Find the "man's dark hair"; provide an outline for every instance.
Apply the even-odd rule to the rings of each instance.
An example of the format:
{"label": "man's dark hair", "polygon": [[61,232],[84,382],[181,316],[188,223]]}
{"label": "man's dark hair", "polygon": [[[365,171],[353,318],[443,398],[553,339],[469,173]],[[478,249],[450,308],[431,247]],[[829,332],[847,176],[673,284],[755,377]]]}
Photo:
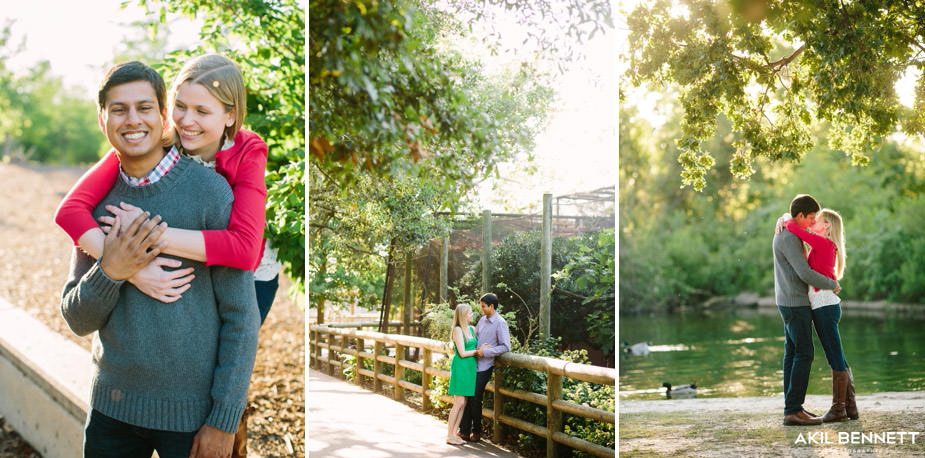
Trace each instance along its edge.
{"label": "man's dark hair", "polygon": [[791,217],[795,218],[798,214],[802,213],[806,217],[809,213],[814,213],[820,211],[820,206],[816,200],[811,196],[807,194],[800,194],[793,199],[790,205],[790,211]]}
{"label": "man's dark hair", "polygon": [[498,297],[492,293],[487,293],[482,296],[479,300],[487,305],[491,306],[493,309],[497,309],[497,306],[499,303]]}
{"label": "man's dark hair", "polygon": [[107,71],[100,84],[98,94],[98,109],[102,112],[105,108],[108,91],[113,87],[123,84],[139,81],[146,81],[151,84],[155,92],[158,104],[158,111],[161,111],[166,105],[166,87],[164,81],[159,73],[152,68],[138,61],[130,61],[113,66]]}

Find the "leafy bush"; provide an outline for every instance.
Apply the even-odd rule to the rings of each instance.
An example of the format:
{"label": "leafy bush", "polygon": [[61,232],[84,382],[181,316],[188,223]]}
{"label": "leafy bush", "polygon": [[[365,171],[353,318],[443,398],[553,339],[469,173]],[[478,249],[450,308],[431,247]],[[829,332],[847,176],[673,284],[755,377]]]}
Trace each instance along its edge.
{"label": "leafy bush", "polygon": [[[613,284],[613,267],[607,268],[606,256],[610,257],[612,267],[613,231],[609,234],[603,232],[570,238],[554,238],[552,242],[552,272],[559,272],[552,292],[551,333],[560,337],[564,344],[588,343],[589,332],[588,317],[593,315],[598,319],[593,326],[595,330],[591,344],[605,351],[608,347],[607,331],[614,329],[614,300],[583,302],[587,298],[593,296],[602,285]],[[540,276],[539,261],[541,249],[541,232],[518,232],[505,238],[500,245],[493,247],[490,260],[492,267],[491,282],[500,301],[499,309],[512,329],[511,334],[522,341],[532,338],[538,326],[540,291]],[[468,256],[467,270],[457,283],[460,293],[477,297],[481,292],[481,261],[479,253],[471,252]],[[565,292],[569,288],[577,290]]]}
{"label": "leafy bush", "polygon": [[[452,407],[452,403],[447,403],[442,400],[441,397],[448,394],[449,380],[441,377],[434,377],[432,387],[432,396],[431,398],[434,408],[438,410],[448,410]],[[451,367],[452,357],[445,357],[434,363],[434,367],[438,369],[449,371]]]}
{"label": "leafy bush", "polygon": [[601,349],[606,356],[613,356],[615,336],[615,315],[616,311],[614,278],[615,272],[615,235],[613,229],[606,229],[599,232],[589,233],[576,238],[576,246],[577,252],[562,270],[554,274],[556,290],[572,295],[577,294],[585,297],[580,304],[584,306],[590,306],[591,310],[584,318],[591,344],[596,348]]}

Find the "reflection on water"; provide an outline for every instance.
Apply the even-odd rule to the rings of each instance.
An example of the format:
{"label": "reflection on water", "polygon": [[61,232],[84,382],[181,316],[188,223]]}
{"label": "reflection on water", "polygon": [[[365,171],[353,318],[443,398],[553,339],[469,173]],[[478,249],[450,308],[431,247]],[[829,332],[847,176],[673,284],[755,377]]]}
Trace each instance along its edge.
{"label": "reflection on water", "polygon": [[675,345],[657,345],[649,346],[649,350],[653,352],[668,351],[681,351],[692,350],[693,348],[687,345],[679,344]]}
{"label": "reflection on water", "polygon": [[[620,341],[647,342],[649,353],[644,355],[621,354],[619,373],[620,399],[665,399],[665,382],[675,385],[697,383],[697,398],[722,397],[771,396],[782,392],[782,361],[784,350],[783,324],[777,309],[736,309],[725,313],[646,316],[621,316],[619,321]],[[921,357],[925,344],[924,319],[869,312],[856,313],[843,307],[843,316],[839,326],[846,358],[854,373],[856,390],[859,394],[889,391],[925,391],[925,358]],[[814,341],[815,353],[808,394],[829,394],[831,390],[831,371],[826,362],[824,353],[816,337]]]}

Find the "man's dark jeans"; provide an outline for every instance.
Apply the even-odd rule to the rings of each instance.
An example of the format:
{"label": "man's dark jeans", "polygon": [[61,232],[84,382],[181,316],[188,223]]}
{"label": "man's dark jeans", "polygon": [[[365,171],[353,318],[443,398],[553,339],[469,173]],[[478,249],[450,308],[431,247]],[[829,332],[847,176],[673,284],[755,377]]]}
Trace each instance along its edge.
{"label": "man's dark jeans", "polygon": [[460,433],[467,437],[472,433],[477,433],[481,434],[482,410],[482,400],[485,389],[491,377],[494,368],[492,367],[484,371],[477,372],[474,396],[466,398],[466,402],[460,424]]}
{"label": "man's dark jeans", "polygon": [[84,440],[84,458],[150,458],[156,449],[160,458],[188,458],[197,432],[176,432],[153,430],[134,426],[106,416],[95,410],[91,409],[85,429]]}
{"label": "man's dark jeans", "polygon": [[839,371],[847,371],[847,365],[843,352],[838,325],[841,315],[840,303],[826,306],[820,307],[812,311],[814,325],[817,335],[824,350],[828,364],[832,370]]}
{"label": "man's dark jeans", "polygon": [[785,401],[784,415],[787,415],[800,412],[804,403],[814,354],[812,331],[813,327],[811,306],[790,307],[778,306],[785,327],[785,354],[783,360],[783,382]]}

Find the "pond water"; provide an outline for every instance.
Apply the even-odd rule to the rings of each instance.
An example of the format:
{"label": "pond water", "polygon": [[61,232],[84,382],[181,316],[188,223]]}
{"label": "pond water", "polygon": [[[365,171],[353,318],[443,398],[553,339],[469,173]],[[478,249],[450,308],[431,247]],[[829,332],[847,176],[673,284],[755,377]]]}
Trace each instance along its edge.
{"label": "pond water", "polygon": [[[618,341],[631,343],[648,342],[649,355],[634,355],[624,352],[619,357],[619,400],[665,399],[664,381],[676,386],[697,382],[697,398],[763,396],[770,396],[782,393],[782,362],[784,351],[783,323],[776,307],[664,315],[620,316]],[[846,359],[852,369],[857,394],[892,391],[925,391],[925,318],[920,314],[913,316],[890,313],[857,311],[844,308],[839,326]],[[814,334],[815,355],[807,394],[831,394],[831,372],[818,339]]]}

